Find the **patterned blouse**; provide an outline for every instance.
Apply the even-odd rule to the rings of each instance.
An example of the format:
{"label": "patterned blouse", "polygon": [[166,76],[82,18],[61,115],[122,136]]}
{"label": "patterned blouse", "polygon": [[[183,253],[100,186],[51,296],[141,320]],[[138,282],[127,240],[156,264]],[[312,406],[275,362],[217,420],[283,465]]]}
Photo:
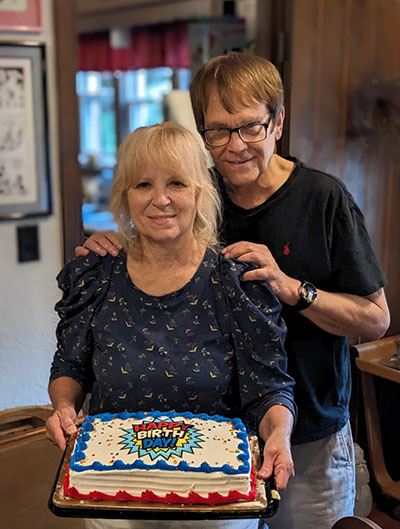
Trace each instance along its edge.
{"label": "patterned blouse", "polygon": [[191,280],[181,290],[158,297],[145,294],[134,285],[127,271],[126,255],[100,257],[93,253],[73,260],[66,265],[57,278],[64,297],[55,307],[60,316],[57,332],[58,347],[53,360],[50,381],[64,375],[75,379],[90,396],[89,413],[158,410],[173,410],[241,417],[251,429],[257,430],[260,421],[271,405],[282,404],[296,414],[293,398],[293,381],[286,373],[286,357],[283,346],[286,328],[280,319],[280,303],[264,282],[239,282],[240,275],[249,268],[249,264],[227,259],[208,249],[201,265]]}

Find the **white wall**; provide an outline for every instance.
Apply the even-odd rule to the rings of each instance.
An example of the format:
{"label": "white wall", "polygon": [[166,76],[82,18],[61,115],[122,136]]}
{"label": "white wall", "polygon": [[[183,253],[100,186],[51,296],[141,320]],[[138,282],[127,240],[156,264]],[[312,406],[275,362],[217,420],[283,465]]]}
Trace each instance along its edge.
{"label": "white wall", "polygon": [[[54,334],[57,318],[53,308],[59,296],[55,278],[62,265],[62,242],[59,193],[59,172],[57,156],[57,132],[54,36],[52,24],[52,0],[42,0],[43,31],[39,33],[5,32],[0,30],[0,42],[39,41],[45,43],[47,59],[47,83],[50,150],[50,164],[53,210],[52,214],[46,217],[9,222],[0,220],[0,410],[19,406],[47,404],[49,400],[47,393],[49,369],[55,346]],[[18,225],[38,224],[40,244],[40,261],[18,263],[17,256],[16,230]]]}
{"label": "white wall", "polygon": [[[53,308],[60,295],[54,280],[62,265],[62,244],[57,133],[54,35],[52,21],[52,0],[42,0],[43,31],[39,33],[5,32],[0,30],[0,42],[37,41],[45,43],[47,58],[47,81],[51,176],[53,212],[50,216],[22,221],[0,221],[0,410],[21,406],[47,404],[49,400],[47,393],[49,369],[55,347],[54,333],[58,318]],[[35,262],[17,263],[16,229],[18,225],[37,224],[39,229],[40,249],[40,260]],[[254,27],[256,0],[238,0],[238,15],[246,18],[248,40],[254,38]]]}

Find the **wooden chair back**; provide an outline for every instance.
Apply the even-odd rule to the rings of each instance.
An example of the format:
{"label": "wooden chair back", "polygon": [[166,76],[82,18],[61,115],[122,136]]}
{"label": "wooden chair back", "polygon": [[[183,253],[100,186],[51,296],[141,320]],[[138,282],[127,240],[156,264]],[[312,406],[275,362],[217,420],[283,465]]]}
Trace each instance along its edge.
{"label": "wooden chair back", "polygon": [[348,516],[350,517],[345,517],[337,521],[332,527],[332,529],[382,529],[382,527],[371,520],[364,517],[354,516]]}

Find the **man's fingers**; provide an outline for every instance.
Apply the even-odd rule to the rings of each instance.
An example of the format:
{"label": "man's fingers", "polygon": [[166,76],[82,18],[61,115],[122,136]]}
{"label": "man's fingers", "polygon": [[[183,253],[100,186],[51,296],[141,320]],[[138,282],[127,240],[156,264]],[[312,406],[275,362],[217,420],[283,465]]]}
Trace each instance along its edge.
{"label": "man's fingers", "polygon": [[245,250],[246,249],[239,250],[241,249],[236,249],[229,253],[229,255],[225,254],[225,257],[235,259],[246,262],[254,262],[260,265],[266,260],[263,257],[259,252],[253,251],[249,249]]}
{"label": "man's fingers", "polygon": [[264,261],[259,253],[253,251],[249,251],[237,256],[236,259],[240,260],[241,261],[257,263],[260,267]]}
{"label": "man's fingers", "polygon": [[85,241],[84,246],[85,248],[98,254],[102,256],[105,256],[107,252],[105,248],[104,250],[103,244],[102,244],[91,236]]}
{"label": "man's fingers", "polygon": [[[120,246],[121,245],[116,246],[113,242],[108,239],[108,237],[103,236],[93,242],[97,243],[91,249],[97,253],[103,256],[104,256],[108,253],[114,256],[117,256],[119,252]],[[86,246],[86,243],[91,239],[88,239],[85,244]],[[89,247],[88,244],[87,247]]]}
{"label": "man's fingers", "polygon": [[234,244],[227,247],[222,250],[223,255],[228,258],[237,258],[255,250],[254,245],[250,246],[246,243],[240,243],[238,244]]}
{"label": "man's fingers", "polygon": [[120,234],[116,233],[118,232],[111,231],[109,231],[104,234],[116,249],[121,250],[122,248],[122,246],[120,238]]}
{"label": "man's fingers", "polygon": [[89,237],[84,243],[84,247],[102,256],[104,256],[108,253],[114,256],[118,255],[119,251],[122,247],[117,233],[108,231],[94,234]]}
{"label": "man's fingers", "polygon": [[240,276],[240,280],[245,281],[254,281],[258,280],[265,281],[267,280],[266,274],[264,273],[263,269],[259,269],[251,270],[244,273]]}
{"label": "man's fingers", "polygon": [[82,246],[78,246],[76,247],[75,248],[75,255],[78,256],[84,256],[88,255],[89,251],[88,249]]}
{"label": "man's fingers", "polygon": [[269,250],[266,246],[262,245],[247,243],[240,243],[238,244],[229,246],[222,250],[223,255],[228,258],[236,259],[247,262],[253,262],[257,264],[261,267],[275,262]]}
{"label": "man's fingers", "polygon": [[119,249],[117,248],[111,243],[105,240],[106,241],[102,241],[102,249],[114,256],[117,256],[119,252]]}

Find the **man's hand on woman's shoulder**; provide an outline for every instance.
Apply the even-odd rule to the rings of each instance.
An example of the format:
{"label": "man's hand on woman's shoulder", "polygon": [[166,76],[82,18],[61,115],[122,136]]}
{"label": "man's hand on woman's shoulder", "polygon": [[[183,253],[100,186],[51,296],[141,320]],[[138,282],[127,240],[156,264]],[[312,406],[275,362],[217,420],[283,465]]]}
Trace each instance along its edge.
{"label": "man's hand on woman's shoulder", "polygon": [[87,256],[90,250],[104,257],[108,253],[114,256],[116,256],[122,248],[120,241],[120,234],[110,230],[108,231],[100,231],[93,234],[86,240],[82,246],[75,247],[75,256]]}

